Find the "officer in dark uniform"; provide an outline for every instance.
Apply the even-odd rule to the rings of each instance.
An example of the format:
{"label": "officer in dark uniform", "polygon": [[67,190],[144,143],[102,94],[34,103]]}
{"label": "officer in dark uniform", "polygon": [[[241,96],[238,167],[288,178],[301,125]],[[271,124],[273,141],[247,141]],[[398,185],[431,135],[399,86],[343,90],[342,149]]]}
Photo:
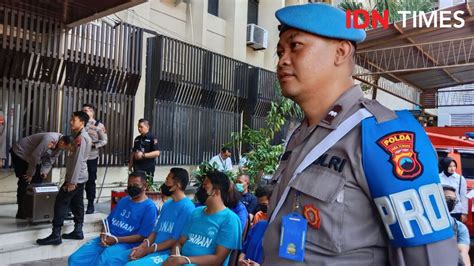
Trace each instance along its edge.
{"label": "officer in dark uniform", "polygon": [[154,176],[155,166],[155,158],[159,156],[160,154],[157,138],[149,131],[150,127],[150,123],[148,120],[141,118],[138,123],[138,130],[140,135],[135,138],[130,158],[129,166],[129,170],[137,171],[137,170],[146,172],[150,176]]}

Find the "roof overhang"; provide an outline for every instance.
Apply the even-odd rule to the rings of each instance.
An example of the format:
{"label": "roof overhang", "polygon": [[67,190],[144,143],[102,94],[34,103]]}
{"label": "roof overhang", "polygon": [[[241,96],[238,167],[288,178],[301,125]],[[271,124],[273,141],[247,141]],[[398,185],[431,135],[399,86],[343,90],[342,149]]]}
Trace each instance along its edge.
{"label": "roof overhang", "polygon": [[51,17],[61,22],[67,26],[72,27],[89,22],[102,17],[127,9],[145,2],[148,0],[0,0],[0,3],[7,7],[43,16]]}
{"label": "roof overhang", "polygon": [[463,12],[461,17],[465,24],[461,28],[415,27],[414,23],[419,22],[419,16],[407,20],[405,25],[400,21],[390,24],[387,30],[381,27],[367,31],[367,38],[363,43],[359,44],[356,58],[358,66],[354,76],[357,79],[381,89],[418,105],[423,105],[420,99],[420,94],[426,92],[436,92],[438,89],[466,84],[474,83],[474,2],[469,2],[441,10],[437,10],[426,14],[427,18],[432,15],[440,16],[440,11],[450,11],[450,19],[446,24],[458,26],[460,22],[454,19],[452,14],[457,11]]}

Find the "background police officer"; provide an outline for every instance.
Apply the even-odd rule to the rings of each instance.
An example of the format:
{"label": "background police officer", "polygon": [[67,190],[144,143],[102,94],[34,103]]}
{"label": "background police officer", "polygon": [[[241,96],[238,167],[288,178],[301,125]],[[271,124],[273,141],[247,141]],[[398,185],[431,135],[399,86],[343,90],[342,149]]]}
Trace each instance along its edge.
{"label": "background police officer", "polygon": [[[436,173],[436,162],[435,153],[424,131],[411,115],[402,116],[382,106],[378,102],[365,99],[359,86],[355,85],[352,76],[355,58],[355,43],[364,41],[365,31],[346,27],[345,14],[342,10],[323,4],[306,4],[286,7],[277,11],[276,16],[280,23],[280,38],[277,48],[278,61],[277,74],[283,95],[295,101],[303,110],[305,118],[289,139],[284,153],[273,179],[274,189],[269,206],[270,221],[263,240],[265,265],[455,265],[458,257],[449,224],[449,214],[442,200],[442,193]],[[409,127],[416,135],[417,142],[406,141],[399,146],[391,147],[395,152],[400,147],[410,152],[412,157],[405,157],[404,165],[396,165],[388,157],[387,151],[377,144],[377,138],[365,139],[368,133],[376,135],[389,130],[402,131]],[[405,204],[407,194],[412,204],[412,211],[419,223],[419,227],[406,216],[411,211]],[[426,210],[438,209],[440,217],[428,216]],[[436,196],[436,203],[424,200],[425,206],[420,202],[428,195]],[[415,172],[411,176],[399,167],[408,168],[413,164]],[[398,123],[402,119],[411,123],[400,127]],[[296,235],[301,237],[289,243],[285,242]],[[366,125],[373,126],[373,131],[364,131]],[[371,152],[378,156],[363,157]],[[414,159],[417,151],[420,164]],[[372,175],[373,171],[379,171],[383,174]],[[423,172],[418,166],[424,164]],[[365,168],[370,163],[373,167]],[[368,147],[373,150],[362,149]]]}
{"label": "background police officer", "polygon": [[15,174],[18,178],[17,197],[18,210],[16,216],[17,219],[25,219],[24,206],[24,198],[28,184],[33,183],[42,183],[47,176],[56,160],[59,156],[62,150],[64,150],[72,143],[72,136],[63,136],[62,134],[55,132],[46,132],[31,135],[21,139],[15,143],[10,151]]}
{"label": "background police officer", "polygon": [[88,172],[88,180],[85,185],[86,195],[88,202],[86,214],[90,214],[94,212],[94,202],[96,194],[96,189],[97,169],[99,153],[99,148],[104,146],[108,143],[108,138],[106,133],[106,129],[103,123],[102,124],[99,120],[95,120],[95,116],[96,108],[91,104],[84,104],[82,110],[84,112],[88,114],[89,120],[86,125],[85,129],[89,135],[92,141],[92,146],[89,158],[87,162]]}
{"label": "background police officer", "polygon": [[73,232],[63,235],[62,237],[66,239],[84,239],[82,229],[84,218],[84,204],[83,200],[84,186],[88,179],[87,161],[89,157],[92,143],[88,133],[85,130],[85,126],[90,117],[83,111],[77,111],[73,113],[70,121],[71,129],[74,134],[74,140],[71,148],[66,157],[66,171],[65,180],[60,189],[55,201],[54,212],[53,227],[51,235],[43,239],[38,239],[37,242],[40,245],[59,245],[62,241],[61,236],[61,230],[67,212],[70,207],[74,216],[74,222],[75,224]]}
{"label": "background police officer", "polygon": [[148,120],[141,118],[138,123],[138,130],[140,135],[135,138],[129,163],[129,170],[137,171],[138,170],[146,172],[148,175],[153,177],[155,169],[155,158],[159,156],[160,154],[157,138],[150,132],[150,123]]}

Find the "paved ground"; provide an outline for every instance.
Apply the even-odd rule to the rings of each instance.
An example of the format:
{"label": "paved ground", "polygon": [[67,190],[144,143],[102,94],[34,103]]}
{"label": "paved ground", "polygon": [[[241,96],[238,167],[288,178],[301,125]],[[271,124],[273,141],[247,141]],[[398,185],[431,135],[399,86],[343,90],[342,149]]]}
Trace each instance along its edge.
{"label": "paved ground", "polygon": [[18,264],[13,264],[10,266],[67,266],[67,258],[61,258],[57,259],[52,259],[30,263]]}
{"label": "paved ground", "polygon": [[[11,264],[11,266],[67,266],[67,257],[63,258],[61,258],[51,259],[33,262],[17,264]],[[98,204],[96,204],[96,212],[107,213],[111,212],[110,211],[110,201],[105,201],[107,202],[101,202]],[[3,223],[1,228],[6,231],[14,229],[13,226],[6,226]],[[45,223],[40,225],[36,225],[37,228],[39,226],[50,227],[50,224]],[[13,206],[11,211],[13,214],[15,210],[16,212],[16,205],[11,205]],[[25,226],[29,226],[25,221]],[[4,265],[1,263],[0,261],[0,265]],[[0,217],[0,222],[1,220],[1,215]]]}

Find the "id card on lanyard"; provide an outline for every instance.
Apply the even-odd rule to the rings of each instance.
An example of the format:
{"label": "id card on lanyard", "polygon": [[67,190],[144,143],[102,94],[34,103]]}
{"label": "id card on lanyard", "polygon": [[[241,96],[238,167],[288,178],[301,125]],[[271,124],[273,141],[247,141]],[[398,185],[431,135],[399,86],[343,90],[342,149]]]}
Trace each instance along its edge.
{"label": "id card on lanyard", "polygon": [[279,249],[279,256],[286,259],[300,262],[304,261],[305,247],[306,236],[307,226],[307,220],[300,214],[296,212],[293,212],[289,214],[282,217],[281,230],[280,242]]}

